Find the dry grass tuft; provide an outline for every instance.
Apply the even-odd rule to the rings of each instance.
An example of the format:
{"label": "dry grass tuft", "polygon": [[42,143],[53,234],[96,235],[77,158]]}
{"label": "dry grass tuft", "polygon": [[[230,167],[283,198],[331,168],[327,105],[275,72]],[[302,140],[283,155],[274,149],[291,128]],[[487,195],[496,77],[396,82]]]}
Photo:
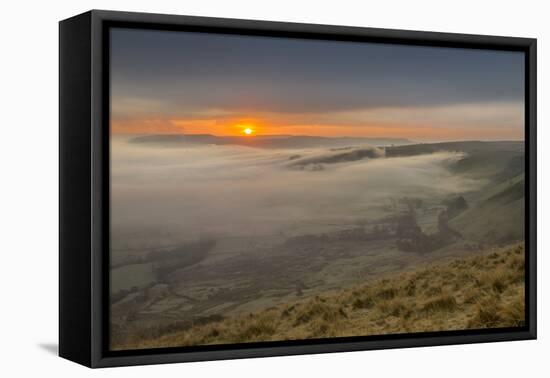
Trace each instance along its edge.
{"label": "dry grass tuft", "polygon": [[504,249],[417,269],[416,271],[395,274],[387,278],[370,282],[334,293],[329,293],[253,313],[226,319],[221,319],[192,327],[174,326],[135,332],[130,340],[113,340],[113,350],[245,342],[367,335],[430,331],[511,327],[519,327],[525,325],[524,276],[524,248],[522,244]]}
{"label": "dry grass tuft", "polygon": [[453,296],[449,295],[442,295],[432,300],[430,300],[421,308],[426,312],[443,312],[441,311],[451,312],[457,310],[458,304],[456,300]]}

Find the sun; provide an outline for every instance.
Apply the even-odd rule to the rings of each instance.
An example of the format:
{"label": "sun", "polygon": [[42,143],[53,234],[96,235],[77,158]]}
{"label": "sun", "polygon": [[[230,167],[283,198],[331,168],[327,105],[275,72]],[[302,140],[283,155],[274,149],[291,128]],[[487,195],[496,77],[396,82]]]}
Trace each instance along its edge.
{"label": "sun", "polygon": [[254,131],[250,128],[246,128],[242,131],[247,135],[252,135],[252,134]]}

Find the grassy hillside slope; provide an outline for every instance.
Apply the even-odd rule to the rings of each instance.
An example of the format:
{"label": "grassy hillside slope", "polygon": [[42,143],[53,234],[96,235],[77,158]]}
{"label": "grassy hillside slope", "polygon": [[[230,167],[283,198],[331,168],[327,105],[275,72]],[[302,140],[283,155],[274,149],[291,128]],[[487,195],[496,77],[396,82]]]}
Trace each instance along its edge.
{"label": "grassy hillside slope", "polygon": [[125,340],[113,340],[112,349],[129,349],[245,342],[387,334],[395,333],[521,326],[524,322],[524,245],[515,245],[505,248],[479,252],[476,256],[424,266],[415,270],[392,275],[340,291],[327,293],[313,298],[227,319],[165,331],[150,329]]}
{"label": "grassy hillside slope", "polygon": [[516,240],[520,240],[524,238],[525,195],[524,194],[525,186],[523,173],[513,178],[487,189],[486,191],[486,197],[481,200],[477,206],[472,207],[450,221],[450,225],[470,239],[480,242],[507,243]]}

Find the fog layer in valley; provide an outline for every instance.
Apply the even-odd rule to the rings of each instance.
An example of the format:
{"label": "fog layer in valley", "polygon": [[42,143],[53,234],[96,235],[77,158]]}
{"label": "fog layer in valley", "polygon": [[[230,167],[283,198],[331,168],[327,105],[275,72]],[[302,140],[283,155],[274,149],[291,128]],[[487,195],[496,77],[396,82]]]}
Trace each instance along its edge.
{"label": "fog layer in valley", "polygon": [[[410,196],[427,198],[455,193],[461,193],[479,188],[482,182],[451,174],[445,167],[462,157],[463,153],[441,152],[417,156],[385,158],[383,148],[365,147],[353,149],[261,149],[231,145],[200,145],[187,148],[169,148],[128,143],[128,137],[115,137],[112,142],[112,223],[114,234],[136,231],[144,232],[162,230],[172,235],[158,240],[159,244],[169,244],[171,237],[180,240],[191,240],[203,235],[218,237],[279,234],[294,235],[306,232],[309,225],[336,222],[344,226],[365,217],[392,198]],[[115,247],[120,240],[113,240]]]}

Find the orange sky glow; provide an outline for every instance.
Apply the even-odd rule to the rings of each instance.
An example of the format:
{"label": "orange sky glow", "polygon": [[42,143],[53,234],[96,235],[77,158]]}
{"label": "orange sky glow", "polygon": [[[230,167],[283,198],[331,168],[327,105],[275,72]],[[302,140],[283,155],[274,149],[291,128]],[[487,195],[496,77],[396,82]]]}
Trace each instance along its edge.
{"label": "orange sky glow", "polygon": [[[218,117],[171,118],[163,116],[154,117],[148,116],[131,118],[113,117],[110,131],[114,134],[210,134],[220,136],[244,136],[249,137],[265,135],[301,135],[335,137],[341,136],[380,137],[397,137],[420,141],[429,140],[469,140],[473,139],[486,140],[520,140],[524,139],[523,118],[523,103],[511,103],[479,104],[426,108],[404,108],[312,114],[260,114],[253,116],[222,115]],[[245,133],[246,128],[251,130],[250,134]]]}
{"label": "orange sky glow", "polygon": [[[524,138],[523,130],[513,127],[508,128],[496,126],[444,128],[423,125],[405,126],[397,124],[354,126],[330,125],[299,125],[279,126],[257,123],[227,123],[212,121],[194,121],[154,119],[150,120],[122,121],[112,121],[112,134],[210,134],[220,136],[288,135],[309,135],[331,137],[347,136],[376,137],[402,137],[419,140],[476,139],[499,139],[520,140]],[[244,130],[248,128],[252,130],[251,135],[247,135]]]}

